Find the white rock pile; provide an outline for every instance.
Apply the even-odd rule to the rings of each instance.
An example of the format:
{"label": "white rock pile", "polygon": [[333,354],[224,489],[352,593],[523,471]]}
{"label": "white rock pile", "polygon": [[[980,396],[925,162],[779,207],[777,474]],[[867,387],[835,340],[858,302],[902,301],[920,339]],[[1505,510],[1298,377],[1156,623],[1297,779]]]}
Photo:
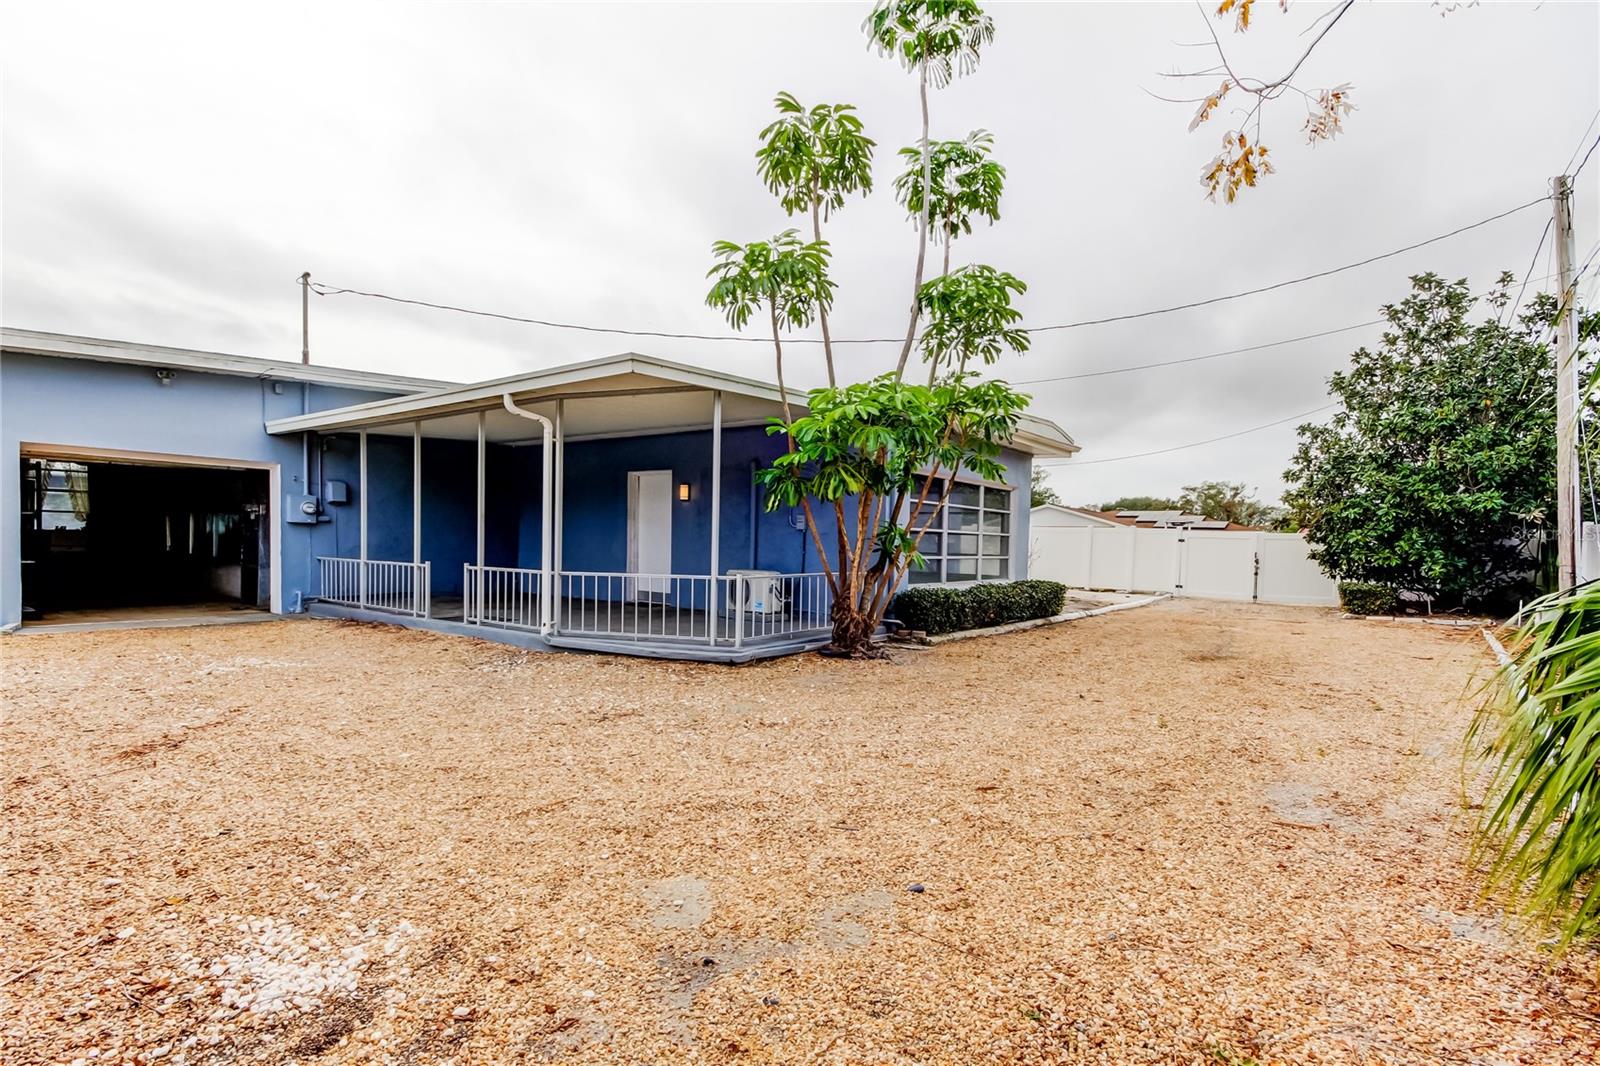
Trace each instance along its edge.
{"label": "white rock pile", "polygon": [[405,942],[414,931],[409,922],[399,922],[384,937],[376,920],[363,929],[351,927],[351,942],[339,947],[326,936],[305,936],[293,923],[269,917],[230,918],[244,938],[239,949],[208,962],[187,956],[180,960],[187,972],[208,987],[220,1004],[213,1018],[220,1021],[247,1011],[258,1015],[303,1013],[320,1008],[327,998],[353,994],[373,951],[392,956],[404,952]]}

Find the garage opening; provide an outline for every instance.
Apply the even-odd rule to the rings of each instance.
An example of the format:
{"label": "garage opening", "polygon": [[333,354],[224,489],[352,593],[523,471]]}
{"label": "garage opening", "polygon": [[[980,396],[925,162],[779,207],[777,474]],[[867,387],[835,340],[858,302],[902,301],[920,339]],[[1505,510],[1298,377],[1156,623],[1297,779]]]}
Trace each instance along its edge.
{"label": "garage opening", "polygon": [[271,610],[269,475],[267,470],[124,461],[68,456],[25,455],[21,460],[22,584],[24,625],[140,621]]}

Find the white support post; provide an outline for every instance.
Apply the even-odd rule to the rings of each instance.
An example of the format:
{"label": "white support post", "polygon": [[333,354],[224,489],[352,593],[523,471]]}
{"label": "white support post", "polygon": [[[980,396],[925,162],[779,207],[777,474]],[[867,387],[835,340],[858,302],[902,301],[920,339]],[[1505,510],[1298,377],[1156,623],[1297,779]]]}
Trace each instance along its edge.
{"label": "white support post", "polygon": [[[551,585],[553,598],[559,596],[559,576],[564,564],[563,552],[564,522],[564,399],[556,400],[553,436],[554,440],[553,537],[553,572]],[[559,614],[559,602],[553,602],[551,620],[553,631]]]}
{"label": "white support post", "polygon": [[[718,600],[720,564],[721,457],[722,453],[722,391],[716,389],[713,394],[712,425],[710,555],[710,578],[708,598],[708,631],[710,644],[715,644],[718,631]],[[736,624],[742,624],[742,620],[736,620]]]}
{"label": "white support post", "polygon": [[368,434],[366,429],[361,429],[358,434],[359,442],[358,498],[359,508],[359,585],[358,602],[360,607],[365,608],[367,601],[368,575]]}
{"label": "white support post", "polygon": [[412,581],[414,600],[414,614],[425,615],[428,609],[428,593],[419,574],[422,560],[421,547],[422,515],[422,443],[421,420],[413,422],[413,510],[412,521],[413,543],[413,564]]}
{"label": "white support post", "polygon": [[550,421],[543,422],[541,484],[541,571],[539,592],[541,629],[547,633],[554,627],[555,614],[552,598],[554,587],[553,572],[556,498],[554,468],[555,457],[554,435]]}
{"label": "white support post", "polygon": [[486,559],[486,413],[480,410],[477,417],[476,484],[476,570],[473,585],[473,601],[477,621],[481,623],[483,615],[483,595],[484,581],[483,569]]}
{"label": "white support post", "polygon": [[413,530],[413,563],[419,565],[422,561],[421,542],[422,532],[422,422],[418,420],[413,423]]}

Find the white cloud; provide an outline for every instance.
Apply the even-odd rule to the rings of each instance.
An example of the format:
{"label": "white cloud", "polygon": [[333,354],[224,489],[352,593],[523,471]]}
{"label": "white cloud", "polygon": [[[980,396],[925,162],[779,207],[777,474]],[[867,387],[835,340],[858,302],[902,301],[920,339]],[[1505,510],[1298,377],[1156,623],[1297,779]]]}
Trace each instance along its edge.
{"label": "white cloud", "polygon": [[[864,47],[854,5],[159,5],[8,4],[4,48],[4,321],[13,325],[292,358],[299,349],[297,274],[306,269],[326,282],[567,321],[696,332],[721,331],[702,301],[710,240],[771,234],[788,223],[757,182],[750,157],[774,91],[856,103],[880,146],[879,193],[850,205],[830,228],[840,267],[836,335],[891,335],[902,329],[915,239],[888,190],[896,149],[916,137],[915,83]],[[1304,147],[1296,101],[1275,103],[1264,132],[1280,171],[1231,209],[1206,204],[1197,178],[1215,131],[1184,132],[1193,106],[1159,103],[1140,90],[1174,91],[1156,72],[1205,59],[1198,13],[1181,5],[994,5],[999,35],[980,72],[933,96],[935,136],[989,127],[1010,175],[1001,224],[957,244],[957,253],[1004,267],[1030,282],[1025,308],[1031,324],[1104,316],[1235,291],[1404,245],[1540,195],[1600,102],[1593,57],[1600,11],[1590,5],[1482,6],[1441,19],[1425,5],[1367,5],[1350,12],[1304,69],[1307,86],[1353,82],[1361,105],[1336,143]],[[1522,272],[1545,219],[1538,210],[1364,271],[1202,310],[1041,336],[1034,352],[1004,369],[1019,379],[1181,357],[1364,321],[1423,268],[1487,283],[1501,268]],[[1266,422],[1322,403],[1323,381],[1361,337],[1358,333],[1175,368],[1036,386],[1036,410],[1068,426],[1092,458],[1150,450]],[[325,362],[431,375],[484,376],[630,348],[751,373],[769,373],[771,354],[759,347],[572,334],[330,296],[313,304],[313,354]],[[1289,426],[1187,452],[1056,472],[1054,482],[1070,501],[1170,490],[1205,476],[1248,481],[1273,497],[1294,441]],[[1297,33],[1314,11],[1268,12],[1247,37],[1223,34],[1231,59],[1269,71],[1304,45]],[[1577,203],[1579,254],[1595,241],[1600,164],[1591,165]],[[846,356],[861,374],[890,363],[888,348]],[[804,350],[794,376],[817,381],[821,358]]]}

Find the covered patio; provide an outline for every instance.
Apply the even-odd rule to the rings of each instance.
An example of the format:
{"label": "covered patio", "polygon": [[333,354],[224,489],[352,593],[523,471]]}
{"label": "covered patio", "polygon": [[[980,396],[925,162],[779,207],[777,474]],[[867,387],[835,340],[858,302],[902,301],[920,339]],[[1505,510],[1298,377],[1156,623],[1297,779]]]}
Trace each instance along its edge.
{"label": "covered patio", "polygon": [[[794,516],[764,512],[753,475],[783,448],[764,428],[782,410],[776,390],[762,383],[629,355],[456,388],[268,422],[270,434],[314,434],[320,465],[317,522],[331,526],[332,551],[317,555],[316,615],[374,619],[447,632],[466,632],[519,644],[733,661],[819,646],[827,641],[831,600],[826,577]],[[338,534],[354,524],[354,545]]]}
{"label": "covered patio", "polygon": [[[828,641],[832,601],[826,573],[836,546],[831,528],[812,538],[798,509],[766,510],[755,474],[785,450],[783,438],[767,432],[783,405],[773,385],[634,354],[266,422],[273,435],[302,435],[314,460],[313,495],[286,501],[290,520],[312,526],[313,613],[476,635],[532,647],[562,647],[676,658],[737,661],[819,647]],[[1004,455],[1007,480],[981,489],[1005,511],[951,508],[975,524],[982,514],[984,551],[1000,551],[980,571],[969,557],[970,580],[1025,577],[1027,509],[1013,487],[1027,484],[1032,454],[1070,455],[1077,447],[1059,426],[1026,417]],[[978,553],[976,527],[944,535],[947,554]]]}

